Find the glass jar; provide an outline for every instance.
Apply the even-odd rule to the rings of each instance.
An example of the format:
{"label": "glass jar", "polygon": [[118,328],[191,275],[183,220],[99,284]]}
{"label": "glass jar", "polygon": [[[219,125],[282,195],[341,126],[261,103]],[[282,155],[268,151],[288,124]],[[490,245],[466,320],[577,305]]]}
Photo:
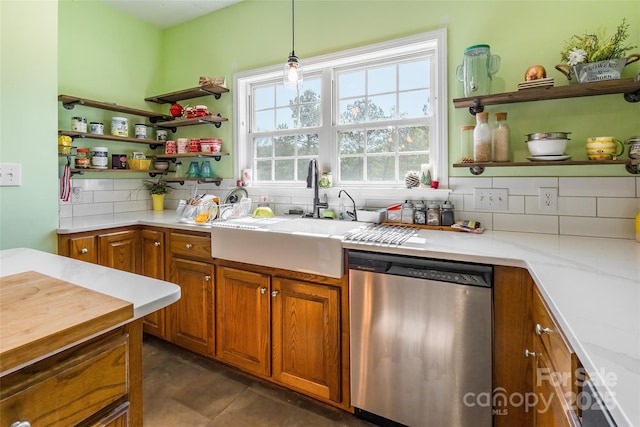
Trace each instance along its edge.
{"label": "glass jar", "polygon": [[406,224],[413,224],[414,222],[414,208],[413,204],[409,201],[404,201],[406,202],[402,205],[401,218],[401,223]]}
{"label": "glass jar", "polygon": [[450,226],[455,223],[454,212],[454,205],[447,201],[441,206],[441,226]]}
{"label": "glass jar", "polygon": [[484,112],[476,113],[476,118],[477,124],[474,129],[474,162],[490,162],[492,153],[492,133],[488,121],[488,113]]}
{"label": "glass jar", "polygon": [[175,165],[175,170],[174,168],[175,176],[176,177],[183,177],[184,175],[183,165],[181,161],[177,161]]}
{"label": "glass jar", "polygon": [[460,152],[460,158],[459,163],[470,163],[474,161],[473,147],[474,137],[474,130],[475,126],[461,126]]}
{"label": "glass jar", "polygon": [[426,224],[426,205],[423,203],[419,202],[415,204],[414,205],[414,223],[423,225]]}
{"label": "glass jar", "polygon": [[498,162],[508,162],[510,153],[510,131],[507,122],[507,112],[498,112],[496,115],[496,126],[492,131],[493,155],[493,161]]}
{"label": "glass jar", "polygon": [[441,225],[441,220],[440,215],[441,217],[440,205],[436,203],[430,203],[427,207],[427,225],[437,226]]}
{"label": "glass jar", "polygon": [[78,147],[77,152],[75,159],[75,168],[89,168],[91,164],[90,161],[89,153],[89,149],[85,148],[79,148]]}
{"label": "glass jar", "polygon": [[500,64],[500,56],[490,54],[490,46],[485,44],[472,45],[464,50],[463,63],[456,68],[456,78],[463,83],[463,91],[465,97],[487,95],[491,93],[491,86],[492,76],[499,70]]}

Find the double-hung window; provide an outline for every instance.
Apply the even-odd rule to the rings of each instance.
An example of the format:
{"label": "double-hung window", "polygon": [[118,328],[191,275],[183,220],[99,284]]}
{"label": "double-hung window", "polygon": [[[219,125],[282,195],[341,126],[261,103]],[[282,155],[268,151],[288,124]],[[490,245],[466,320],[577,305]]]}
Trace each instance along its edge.
{"label": "double-hung window", "polygon": [[428,33],[304,60],[304,83],[300,88],[286,89],[283,84],[280,65],[234,75],[235,111],[235,138],[236,170],[252,168],[254,186],[301,186],[306,183],[307,167],[311,158],[318,158],[321,169],[332,170],[334,185],[366,188],[374,185],[392,188],[403,186],[405,174],[411,170],[420,170],[421,165],[429,164],[432,172],[446,185],[447,177],[446,35],[444,29]]}

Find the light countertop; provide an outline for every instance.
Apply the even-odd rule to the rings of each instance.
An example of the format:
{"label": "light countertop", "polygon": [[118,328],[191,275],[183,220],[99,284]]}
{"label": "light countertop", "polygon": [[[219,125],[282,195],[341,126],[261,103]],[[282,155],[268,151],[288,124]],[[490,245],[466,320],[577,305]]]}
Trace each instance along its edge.
{"label": "light countertop", "polygon": [[[574,350],[605,400],[614,403],[608,408],[619,426],[640,426],[640,319],[640,245],[632,240],[567,236],[525,233],[486,231],[482,234],[420,230],[417,235],[399,249],[343,242],[343,247],[347,248],[520,267],[526,268],[532,276]],[[59,234],[139,224],[210,232],[211,228],[177,223],[174,211],[145,212],[109,215],[61,220]]]}

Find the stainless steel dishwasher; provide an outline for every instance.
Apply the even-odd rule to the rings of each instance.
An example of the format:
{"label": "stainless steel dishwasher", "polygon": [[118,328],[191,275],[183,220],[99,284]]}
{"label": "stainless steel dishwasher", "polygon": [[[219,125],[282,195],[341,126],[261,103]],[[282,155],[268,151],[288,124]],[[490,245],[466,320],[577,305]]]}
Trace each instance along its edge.
{"label": "stainless steel dishwasher", "polygon": [[492,292],[493,266],[352,250],[348,251],[350,297],[351,401],[358,416],[383,426],[407,425],[412,427],[427,426],[467,427],[492,426],[491,394],[492,390]]}

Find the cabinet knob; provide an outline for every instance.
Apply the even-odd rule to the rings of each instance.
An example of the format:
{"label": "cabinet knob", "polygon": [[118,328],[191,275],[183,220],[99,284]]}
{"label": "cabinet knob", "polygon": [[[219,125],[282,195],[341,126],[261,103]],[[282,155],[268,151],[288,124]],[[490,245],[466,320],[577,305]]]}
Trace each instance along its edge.
{"label": "cabinet knob", "polygon": [[205,275],[204,277],[205,281],[210,281],[211,277],[210,275]]}
{"label": "cabinet knob", "polygon": [[266,287],[262,287],[260,290],[260,292],[262,295],[266,294],[267,290],[267,288]]}
{"label": "cabinet knob", "polygon": [[279,291],[275,290],[271,292],[271,296],[274,297],[276,297],[279,293]]}
{"label": "cabinet knob", "polygon": [[188,243],[185,245],[186,249],[190,249],[194,246],[192,244]]}
{"label": "cabinet knob", "polygon": [[85,254],[89,252],[90,251],[86,248],[82,248],[80,251],[81,254]]}
{"label": "cabinet knob", "polygon": [[525,356],[528,357],[535,357],[537,356],[535,352],[532,352],[527,349],[525,349]]}
{"label": "cabinet knob", "polygon": [[552,330],[552,329],[543,327],[539,324],[536,324],[535,329],[536,335],[548,334],[546,335],[551,334]]}
{"label": "cabinet knob", "polygon": [[16,421],[9,426],[11,427],[31,427],[31,424],[27,421]]}
{"label": "cabinet knob", "polygon": [[158,247],[162,244],[160,242],[156,241],[155,243],[154,241],[154,246]]}

